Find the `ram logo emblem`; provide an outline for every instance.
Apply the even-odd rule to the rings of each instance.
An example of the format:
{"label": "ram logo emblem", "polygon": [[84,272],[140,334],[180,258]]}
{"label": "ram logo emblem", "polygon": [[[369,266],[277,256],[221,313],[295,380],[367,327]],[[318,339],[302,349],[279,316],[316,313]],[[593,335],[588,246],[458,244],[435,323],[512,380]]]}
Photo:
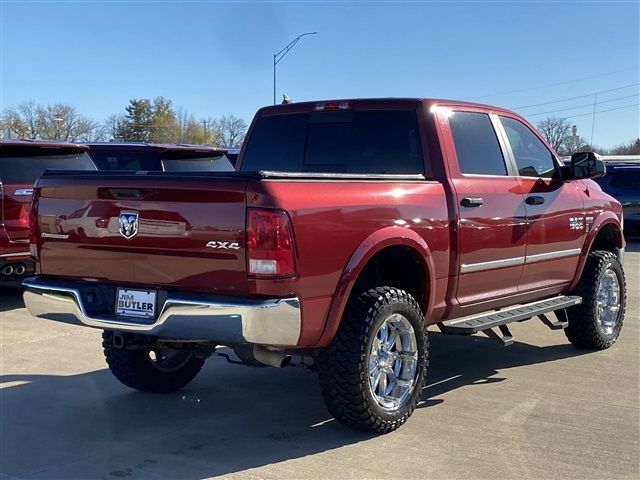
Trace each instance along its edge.
{"label": "ram logo emblem", "polygon": [[126,239],[130,239],[137,235],[139,227],[139,213],[135,211],[121,211],[119,217],[119,233]]}

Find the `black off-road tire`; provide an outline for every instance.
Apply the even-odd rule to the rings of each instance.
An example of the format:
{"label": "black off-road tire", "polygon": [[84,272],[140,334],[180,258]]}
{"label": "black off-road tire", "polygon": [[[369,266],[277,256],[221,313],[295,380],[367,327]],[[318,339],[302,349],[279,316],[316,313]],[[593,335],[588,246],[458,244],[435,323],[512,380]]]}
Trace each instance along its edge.
{"label": "black off-road tire", "polygon": [[[589,254],[580,280],[574,293],[582,297],[582,304],[566,309],[569,324],[564,332],[571,343],[578,347],[587,349],[600,350],[608,348],[614,344],[619,336],[621,331],[624,317],[626,301],[626,287],[623,269],[617,257],[609,251],[594,251]],[[604,331],[597,319],[597,304],[598,288],[600,280],[607,270],[615,272],[620,290],[619,297],[620,304],[619,309],[619,318],[612,332],[608,334]]]}
{"label": "black off-road tire", "polygon": [[150,348],[139,348],[135,349],[123,348],[117,348],[113,346],[113,331],[104,331],[102,335],[102,343],[105,359],[113,375],[122,383],[131,388],[147,392],[162,393],[176,391],[188,384],[200,371],[204,363],[204,359],[200,358],[189,352],[180,353],[179,363],[172,368],[163,369],[156,366],[150,356]]}
{"label": "black off-road tire", "polygon": [[[402,290],[390,287],[381,287],[366,291],[352,298],[347,305],[340,327],[332,343],[318,354],[318,374],[323,397],[330,412],[339,422],[356,429],[380,433],[390,432],[403,425],[412,414],[420,398],[421,391],[424,385],[428,364],[428,338],[423,313],[414,298],[408,293]],[[395,313],[400,313],[409,321],[415,334],[417,346],[417,371],[413,390],[406,400],[394,411],[384,410],[376,401],[370,389],[367,357],[378,328],[390,316]]]}

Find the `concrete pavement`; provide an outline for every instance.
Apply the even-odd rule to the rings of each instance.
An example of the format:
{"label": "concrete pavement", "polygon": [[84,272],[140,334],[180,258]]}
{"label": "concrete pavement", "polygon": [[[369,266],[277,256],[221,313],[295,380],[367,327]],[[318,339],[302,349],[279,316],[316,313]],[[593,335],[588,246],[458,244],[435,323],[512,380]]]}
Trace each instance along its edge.
{"label": "concrete pavement", "polygon": [[640,478],[640,243],[630,243],[625,263],[628,291],[627,315],[621,338],[610,350],[589,353],[570,346],[562,332],[553,332],[536,320],[514,325],[515,345],[503,349],[483,336],[453,337],[432,332],[431,368],[422,403],[405,426],[386,436],[374,436],[351,431],[331,419],[324,406],[315,376],[300,369],[251,368],[227,364],[221,357],[209,358],[202,373],[181,392],[163,395],[144,394],[124,387],[110,374],[102,357],[99,331],[30,318],[17,293],[0,292],[0,479],[22,478],[99,479],[140,478],[203,478],[221,476],[232,478],[401,478],[405,479],[500,478],[536,479],[543,478]]}

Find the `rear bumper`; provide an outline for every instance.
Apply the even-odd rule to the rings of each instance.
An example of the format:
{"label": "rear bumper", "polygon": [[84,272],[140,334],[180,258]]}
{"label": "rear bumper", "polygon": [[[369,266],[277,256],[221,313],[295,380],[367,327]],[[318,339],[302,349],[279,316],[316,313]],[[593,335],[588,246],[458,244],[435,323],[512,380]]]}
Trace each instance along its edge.
{"label": "rear bumper", "polygon": [[223,345],[238,343],[249,343],[278,346],[296,346],[301,332],[300,302],[296,297],[282,299],[256,300],[237,298],[209,298],[197,295],[169,293],[161,304],[157,306],[159,314],[153,323],[136,322],[129,318],[112,315],[97,315],[88,313],[86,292],[81,282],[66,282],[61,280],[32,277],[23,282],[25,304],[31,315],[44,319],[91,327],[174,339],[210,341]]}

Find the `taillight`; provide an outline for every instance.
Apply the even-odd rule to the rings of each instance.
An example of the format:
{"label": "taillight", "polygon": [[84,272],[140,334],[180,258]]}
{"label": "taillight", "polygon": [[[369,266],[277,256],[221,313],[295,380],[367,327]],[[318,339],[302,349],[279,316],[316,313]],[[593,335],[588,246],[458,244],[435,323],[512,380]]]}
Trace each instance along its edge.
{"label": "taillight", "polygon": [[31,257],[37,260],[38,254],[38,248],[37,244],[38,240],[38,222],[37,209],[38,201],[37,190],[34,190],[31,205],[29,216],[29,230],[30,252]]}
{"label": "taillight", "polygon": [[109,223],[110,219],[107,217],[100,217],[95,220],[95,224],[97,228],[108,228]]}
{"label": "taillight", "polygon": [[30,225],[30,205],[28,204],[24,204],[24,203],[20,205],[20,210],[18,218],[18,224],[22,227],[29,227]]}
{"label": "taillight", "polygon": [[295,269],[293,237],[289,220],[285,212],[273,210],[249,209],[247,217],[247,247],[248,271],[250,275],[276,277],[290,277],[295,275]]}

